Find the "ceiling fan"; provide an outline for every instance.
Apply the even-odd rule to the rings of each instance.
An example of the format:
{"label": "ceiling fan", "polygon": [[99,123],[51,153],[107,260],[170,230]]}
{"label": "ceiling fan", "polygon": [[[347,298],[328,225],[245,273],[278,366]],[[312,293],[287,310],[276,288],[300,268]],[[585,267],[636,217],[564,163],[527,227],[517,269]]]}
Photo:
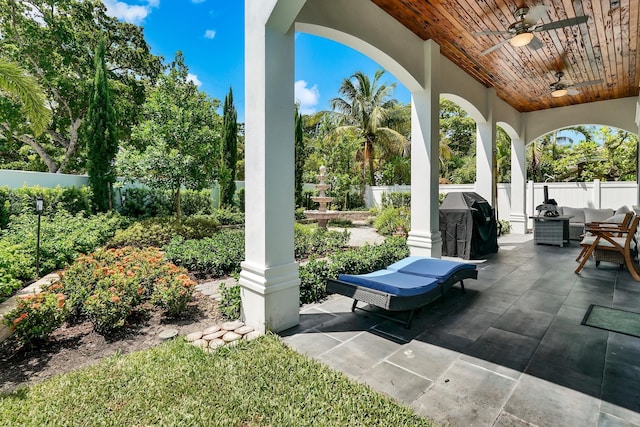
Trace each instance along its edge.
{"label": "ceiling fan", "polygon": [[565,81],[563,81],[564,73],[563,71],[557,71],[555,74],[557,80],[550,85],[550,92],[551,96],[556,97],[561,97],[567,95],[576,95],[580,93],[580,91],[574,88],[598,84],[603,82],[602,79],[587,81],[576,83],[572,83]]}
{"label": "ceiling fan", "polygon": [[545,31],[581,24],[587,22],[589,16],[586,15],[569,18],[544,24],[538,24],[538,21],[546,14],[547,6],[543,5],[530,7],[519,7],[514,13],[514,17],[519,20],[513,23],[504,31],[492,31],[474,32],[473,35],[478,36],[508,34],[513,36],[483,51],[480,56],[485,55],[500,47],[508,42],[513,46],[518,47],[527,45],[532,49],[536,50],[543,46],[542,42],[533,33]]}

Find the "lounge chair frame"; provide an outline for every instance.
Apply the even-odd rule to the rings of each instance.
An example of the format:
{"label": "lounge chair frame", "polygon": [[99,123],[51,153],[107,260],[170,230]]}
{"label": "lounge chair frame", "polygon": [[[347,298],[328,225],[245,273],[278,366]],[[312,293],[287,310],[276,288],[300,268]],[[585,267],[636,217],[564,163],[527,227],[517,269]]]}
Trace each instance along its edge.
{"label": "lounge chair frame", "polygon": [[[478,274],[477,269],[463,269],[455,272],[444,281],[439,282],[437,286],[422,294],[411,296],[400,296],[370,288],[361,285],[357,285],[335,279],[328,279],[326,287],[328,293],[335,293],[349,297],[354,299],[351,311],[358,309],[401,324],[409,328],[416,310],[444,295],[452,286],[459,282],[463,293],[465,292],[463,279],[477,279]],[[359,307],[356,304],[361,301],[391,312],[402,311],[408,311],[408,317],[404,321],[400,319]]]}

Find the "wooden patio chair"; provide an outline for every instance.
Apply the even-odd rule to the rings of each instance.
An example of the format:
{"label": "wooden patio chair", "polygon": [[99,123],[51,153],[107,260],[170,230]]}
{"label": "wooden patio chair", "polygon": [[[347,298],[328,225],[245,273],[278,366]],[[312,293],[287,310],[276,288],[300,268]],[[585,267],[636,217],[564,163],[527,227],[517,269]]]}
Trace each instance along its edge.
{"label": "wooden patio chair", "polygon": [[[605,223],[609,229],[609,227],[621,227],[624,229],[628,228],[633,220],[634,214],[633,212],[627,212],[624,217],[621,223],[593,222],[585,224],[585,229],[597,227],[602,227]],[[580,262],[595,239],[595,235],[585,232],[582,239],[580,243],[581,251],[576,259],[576,262]],[[618,232],[615,237],[622,237]]]}
{"label": "wooden patio chair", "polygon": [[[631,247],[640,221],[640,216],[635,216],[628,227],[614,224],[597,224],[593,223],[584,230],[592,234],[593,240],[591,244],[586,250],[578,267],[575,271],[578,275],[584,266],[594,250],[618,252],[622,255],[625,264],[634,280],[640,281],[640,275],[634,262],[631,251]],[[589,237],[588,235],[583,241]]]}

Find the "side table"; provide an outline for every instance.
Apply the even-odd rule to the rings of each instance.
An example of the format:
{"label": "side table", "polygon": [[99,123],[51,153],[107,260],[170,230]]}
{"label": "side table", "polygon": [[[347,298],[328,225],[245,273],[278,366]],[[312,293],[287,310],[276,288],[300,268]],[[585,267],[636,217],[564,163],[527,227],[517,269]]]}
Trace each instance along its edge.
{"label": "side table", "polygon": [[559,216],[555,217],[539,216],[533,216],[529,218],[534,220],[534,242],[538,244],[542,243],[556,245],[563,247],[565,243],[569,244],[569,219],[573,216]]}

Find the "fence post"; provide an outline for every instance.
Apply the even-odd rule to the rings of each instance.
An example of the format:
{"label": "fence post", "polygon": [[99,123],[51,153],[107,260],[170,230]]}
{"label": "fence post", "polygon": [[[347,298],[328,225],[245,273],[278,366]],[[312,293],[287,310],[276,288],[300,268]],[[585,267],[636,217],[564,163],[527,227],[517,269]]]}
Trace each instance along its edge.
{"label": "fence post", "polygon": [[594,179],[593,184],[593,193],[592,195],[594,204],[594,208],[599,209],[601,209],[601,181],[598,179]]}

